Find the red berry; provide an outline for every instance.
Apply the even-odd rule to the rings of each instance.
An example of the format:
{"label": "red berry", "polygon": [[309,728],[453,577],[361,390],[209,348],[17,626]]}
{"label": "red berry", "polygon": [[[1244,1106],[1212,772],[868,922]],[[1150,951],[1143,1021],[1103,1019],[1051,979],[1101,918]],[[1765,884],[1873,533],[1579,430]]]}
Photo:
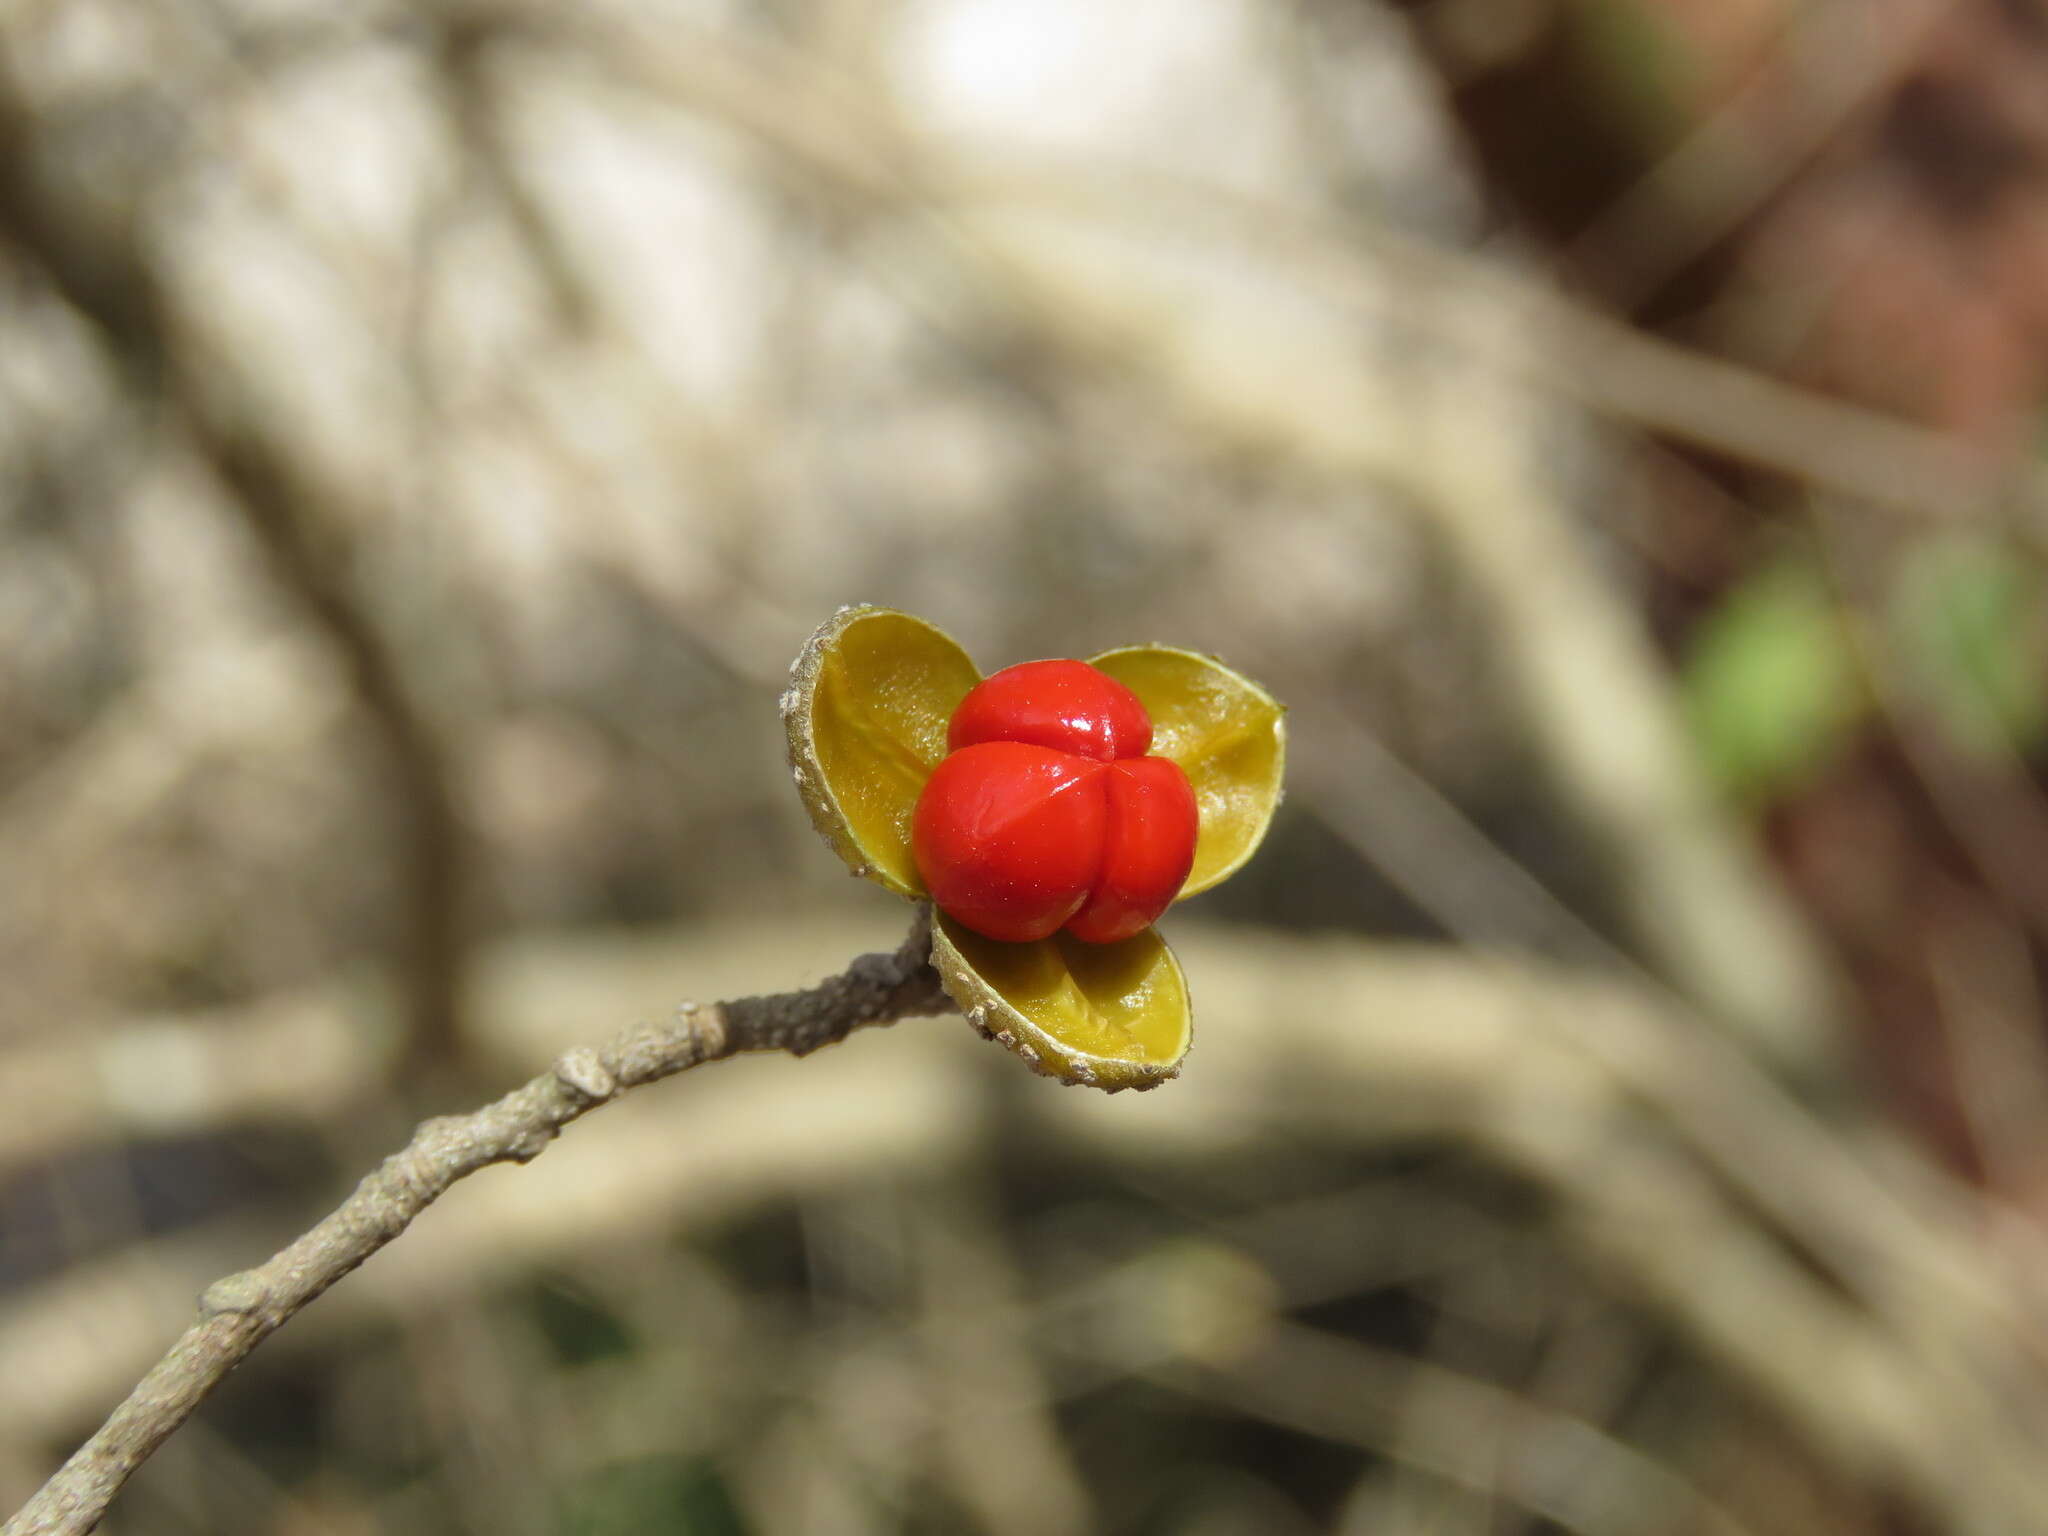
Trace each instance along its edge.
{"label": "red berry", "polygon": [[912,817],[912,855],[938,907],[974,931],[1000,941],[1021,942],[1048,937],[1074,916],[1088,898],[1103,862],[1108,812],[1103,763],[1026,742],[991,741],[965,747],[943,760],[926,783]]}
{"label": "red berry", "polygon": [[972,689],[957,708],[949,725],[948,744],[952,751],[991,741],[1030,743],[1100,761],[1141,757],[1149,750],[1153,728],[1143,705],[1129,688],[1084,661],[1060,659],[1022,663],[997,672]]}
{"label": "red berry", "polygon": [[1101,867],[1088,900],[1066,925],[1067,931],[1090,943],[1109,943],[1135,936],[1158,918],[1186,882],[1194,857],[1198,820],[1197,804],[1184,771],[1170,759],[1155,756],[1115,761],[1102,772],[1108,807],[1106,842]]}

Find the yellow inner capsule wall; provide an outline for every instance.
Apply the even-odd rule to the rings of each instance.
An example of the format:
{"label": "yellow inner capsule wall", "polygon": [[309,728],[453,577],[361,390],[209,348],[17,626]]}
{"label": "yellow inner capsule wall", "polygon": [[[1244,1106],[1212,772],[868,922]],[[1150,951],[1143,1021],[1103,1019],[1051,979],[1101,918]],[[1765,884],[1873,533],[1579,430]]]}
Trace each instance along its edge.
{"label": "yellow inner capsule wall", "polygon": [[1245,862],[1263,838],[1280,795],[1284,768],[1284,711],[1264,690],[1225,666],[1197,653],[1146,645],[1112,651],[1093,659],[1093,664],[1133,690],[1150,713],[1154,729],[1152,753],[1173,759],[1186,772],[1196,798],[1200,821],[1194,865],[1180,896],[1191,896],[1220,882]]}
{"label": "yellow inner capsule wall", "polygon": [[1182,971],[1154,929],[1113,944],[1094,946],[1062,933],[1047,943],[1006,944],[984,938],[943,917],[945,936],[989,988],[1057,1052],[1094,1058],[1098,1069],[1114,1077],[1116,1064],[1171,1065],[1185,1053],[1191,1031],[1190,1006]]}
{"label": "yellow inner capsule wall", "polygon": [[811,745],[826,785],[859,855],[896,888],[913,895],[924,892],[910,849],[910,819],[923,784],[946,753],[946,726],[953,711],[980,676],[964,652],[940,631],[909,615],[880,611],[855,617],[826,647],[820,658],[811,715]]}

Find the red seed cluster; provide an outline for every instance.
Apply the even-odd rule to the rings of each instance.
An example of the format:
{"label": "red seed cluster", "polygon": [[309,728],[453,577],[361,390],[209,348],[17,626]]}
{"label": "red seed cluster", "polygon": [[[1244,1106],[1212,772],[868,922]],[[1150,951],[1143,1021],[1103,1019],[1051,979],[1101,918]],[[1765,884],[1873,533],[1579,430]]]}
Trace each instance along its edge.
{"label": "red seed cluster", "polygon": [[949,722],[948,753],[922,790],[912,821],[912,854],[936,905],[965,926],[991,939],[1017,943],[1041,939],[1063,929],[1086,942],[1107,943],[1134,936],[1152,923],[1179,892],[1192,868],[1198,820],[1194,796],[1183,771],[1169,759],[1148,755],[1152,723],[1135,693],[1103,672],[1076,659],[1023,663],[994,674],[968,693]]}

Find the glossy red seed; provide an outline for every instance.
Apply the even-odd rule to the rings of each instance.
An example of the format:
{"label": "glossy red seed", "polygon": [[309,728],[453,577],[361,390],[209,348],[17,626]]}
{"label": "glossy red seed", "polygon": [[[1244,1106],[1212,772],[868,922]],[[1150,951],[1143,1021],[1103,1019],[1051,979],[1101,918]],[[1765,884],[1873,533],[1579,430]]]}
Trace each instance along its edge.
{"label": "glossy red seed", "polygon": [[1088,943],[1110,943],[1129,938],[1149,927],[1173,900],[1187,880],[1192,865],[1198,827],[1198,807],[1184,771],[1168,758],[1150,756],[1109,763],[1102,775],[1107,804],[1107,831],[1101,868],[1089,898],[1066,925],[1066,930]]}
{"label": "glossy red seed", "polygon": [[1103,763],[1034,744],[994,740],[968,746],[945,757],[925,784],[912,817],[912,853],[932,898],[940,908],[972,930],[1003,942],[1022,942],[1044,938],[1059,930],[1086,903],[1103,862],[1108,816]]}
{"label": "glossy red seed", "polygon": [[1141,757],[1150,749],[1152,725],[1142,703],[1128,687],[1083,661],[1064,659],[1022,663],[992,674],[967,694],[949,724],[948,746],[952,750],[998,740],[1030,743],[1100,761]]}

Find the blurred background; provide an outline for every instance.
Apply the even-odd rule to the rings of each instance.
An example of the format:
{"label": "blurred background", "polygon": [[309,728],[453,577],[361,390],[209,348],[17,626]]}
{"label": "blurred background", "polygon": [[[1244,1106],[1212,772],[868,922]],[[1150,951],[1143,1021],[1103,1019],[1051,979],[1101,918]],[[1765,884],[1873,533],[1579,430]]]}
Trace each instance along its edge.
{"label": "blurred background", "polygon": [[866,1033],[813,1059],[730,1062],[608,1107],[528,1169],[486,1171],[266,1345],[134,1480],[105,1527],[116,1533],[1186,1533],[1993,1536],[2048,1530],[2048,797],[2042,390],[2048,363],[2048,8],[2038,0],[488,0],[10,0],[0,8],[0,1509],[18,1505],[190,1319],[195,1293],[311,1225],[424,1114],[467,1106],[677,1000],[800,987],[901,938],[905,907],[842,872],[791,793],[774,700],[802,639],[843,602],[898,605],[954,632],[985,667],[1153,640],[1221,654],[1291,706],[1292,795],[1257,861],[1163,924],[1191,976],[1199,1033],[1183,1078],[1144,1097],[1056,1088],[948,1018]]}

